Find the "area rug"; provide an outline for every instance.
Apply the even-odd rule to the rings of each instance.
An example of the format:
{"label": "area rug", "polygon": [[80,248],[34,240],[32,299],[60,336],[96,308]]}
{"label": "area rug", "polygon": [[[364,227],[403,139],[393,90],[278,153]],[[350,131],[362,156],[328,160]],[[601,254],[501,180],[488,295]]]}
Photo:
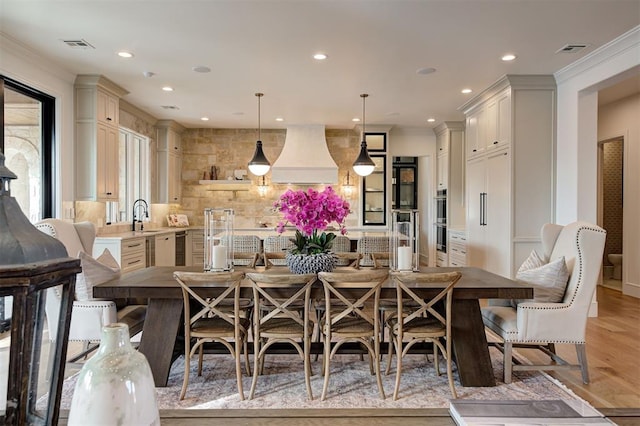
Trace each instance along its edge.
{"label": "area rug", "polygon": [[[369,373],[368,361],[361,361],[358,355],[337,355],[332,363],[328,397],[324,402],[320,400],[323,382],[321,374],[321,360],[312,364],[314,375],[311,382],[314,397],[313,401],[308,400],[304,380],[302,359],[294,355],[278,355],[268,356],[264,368],[264,374],[258,378],[256,393],[253,400],[240,400],[236,387],[235,364],[229,355],[205,355],[202,377],[197,375],[197,358],[192,362],[189,386],[184,400],[180,401],[179,396],[183,379],[184,361],[182,357],[175,361],[171,369],[167,387],[157,388],[159,409],[263,409],[314,408],[330,409],[347,408],[447,408],[452,397],[445,373],[437,377],[432,361],[427,362],[424,355],[408,355],[403,362],[402,384],[398,401],[392,399],[395,382],[395,360],[389,376],[383,375],[383,384],[387,399],[381,400],[375,378]],[[542,372],[517,372],[514,376],[512,383],[507,385],[502,382],[502,355],[496,348],[490,348],[491,356],[497,383],[496,387],[462,387],[456,378],[458,399],[508,400],[581,399],[559,382]],[[63,410],[70,407],[77,374],[65,380],[61,404]],[[252,378],[244,377],[243,382],[246,397],[248,397]],[[382,363],[382,369],[386,367],[386,355]],[[458,376],[454,366],[454,377]]]}

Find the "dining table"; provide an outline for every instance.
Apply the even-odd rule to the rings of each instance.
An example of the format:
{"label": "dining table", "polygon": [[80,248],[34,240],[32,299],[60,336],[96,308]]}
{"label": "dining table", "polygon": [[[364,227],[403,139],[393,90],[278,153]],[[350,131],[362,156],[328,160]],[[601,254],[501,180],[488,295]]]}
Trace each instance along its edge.
{"label": "dining table", "polygon": [[[176,347],[176,340],[182,327],[183,299],[181,288],[173,276],[174,271],[202,272],[202,267],[154,266],[132,272],[93,287],[93,297],[109,299],[145,298],[149,303],[138,350],[145,355],[151,368],[156,386],[166,387],[172,363],[180,353],[181,347]],[[482,299],[529,299],[533,297],[533,288],[522,283],[475,267],[421,267],[420,272],[448,272],[459,271],[463,275],[453,291],[452,316],[452,341],[459,378],[462,386],[481,387],[495,386],[496,383],[480,309]],[[442,289],[431,284],[412,288],[418,296],[429,298],[434,296]],[[396,299],[396,290],[392,280],[388,280],[381,289],[381,298]],[[196,290],[202,297],[215,297],[220,290],[203,285]],[[320,300],[324,297],[322,283],[318,280],[312,291],[312,297]],[[243,282],[241,286],[241,297],[252,298],[251,283]],[[277,268],[277,272],[289,271],[285,268]]]}

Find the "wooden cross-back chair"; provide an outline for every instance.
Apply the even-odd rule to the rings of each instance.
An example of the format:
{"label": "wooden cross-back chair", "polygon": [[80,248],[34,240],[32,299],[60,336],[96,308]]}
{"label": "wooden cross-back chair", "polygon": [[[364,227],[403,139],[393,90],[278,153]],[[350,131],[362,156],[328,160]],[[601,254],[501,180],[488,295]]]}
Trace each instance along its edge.
{"label": "wooden cross-back chair", "polygon": [[[243,401],[244,395],[242,384],[241,355],[244,350],[246,372],[250,376],[249,361],[247,347],[247,336],[251,321],[241,315],[240,306],[240,284],[244,277],[244,271],[212,273],[179,272],[175,271],[173,276],[179,284],[182,290],[184,304],[185,360],[184,380],[180,396],[180,400],[184,399],[188,384],[190,368],[190,358],[199,350],[198,375],[202,375],[203,345],[208,342],[217,342],[222,344],[230,353],[235,360],[238,394]],[[203,297],[198,294],[197,290],[199,286],[209,288],[216,287],[220,288],[220,294],[215,297]],[[233,310],[229,312],[228,304],[222,304],[227,299],[233,299]],[[196,339],[192,347],[191,338]]]}
{"label": "wooden cross-back chair", "polygon": [[[280,274],[252,272],[245,274],[252,284],[254,299],[253,331],[254,351],[254,366],[253,377],[249,399],[253,399],[257,383],[258,375],[262,373],[265,355],[270,346],[277,343],[286,343],[292,345],[303,359],[305,381],[309,400],[313,399],[310,381],[311,374],[310,353],[310,345],[313,326],[309,318],[311,288],[316,279],[316,274],[294,274],[284,273]],[[286,297],[283,292],[295,292]]]}
{"label": "wooden cross-back chair", "polygon": [[[457,398],[452,372],[451,329],[451,313],[453,289],[461,277],[461,272],[441,273],[429,273],[401,272],[392,275],[396,287],[397,295],[396,313],[387,320],[387,325],[393,336],[393,344],[389,344],[386,374],[389,374],[394,348],[397,354],[396,375],[394,394],[394,400],[398,399],[402,369],[402,360],[413,346],[420,342],[429,342],[433,344],[434,367],[440,376],[438,349],[446,359],[447,374],[452,397]],[[437,295],[429,299],[418,296],[413,289],[414,285],[424,286],[435,285],[442,289]],[[404,315],[404,309],[408,298],[411,302],[411,311]],[[435,306],[443,300],[445,310],[439,311]],[[404,339],[409,339],[407,343],[403,346]]]}
{"label": "wooden cross-back chair", "polygon": [[342,345],[347,342],[359,342],[366,348],[369,355],[370,368],[376,377],[381,399],[385,398],[380,372],[379,345],[379,331],[380,327],[379,318],[377,314],[381,286],[388,278],[388,271],[384,270],[360,271],[353,271],[341,270],[332,272],[321,272],[317,275],[323,284],[325,297],[325,312],[324,317],[321,321],[324,341],[324,352],[323,361],[324,379],[323,390],[321,399],[326,400],[330,374],[330,361]]}

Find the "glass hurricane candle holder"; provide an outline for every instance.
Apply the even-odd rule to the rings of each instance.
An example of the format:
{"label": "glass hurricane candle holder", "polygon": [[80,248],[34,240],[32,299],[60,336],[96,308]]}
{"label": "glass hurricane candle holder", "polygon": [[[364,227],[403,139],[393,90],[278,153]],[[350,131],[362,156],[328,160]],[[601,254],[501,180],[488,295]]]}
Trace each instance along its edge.
{"label": "glass hurricane candle holder", "polygon": [[205,213],[204,246],[205,259],[204,262],[204,270],[214,272],[233,271],[233,223],[234,213],[233,209],[220,209],[206,208]]}
{"label": "glass hurricane candle holder", "polygon": [[419,214],[418,210],[392,210],[391,215],[390,256],[390,269],[394,271],[419,271]]}

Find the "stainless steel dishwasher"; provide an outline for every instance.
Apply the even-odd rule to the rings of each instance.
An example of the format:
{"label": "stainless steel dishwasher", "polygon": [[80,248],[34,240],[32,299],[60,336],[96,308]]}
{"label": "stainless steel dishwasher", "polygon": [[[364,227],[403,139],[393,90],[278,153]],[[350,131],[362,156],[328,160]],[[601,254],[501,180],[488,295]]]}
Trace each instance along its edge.
{"label": "stainless steel dishwasher", "polygon": [[186,251],[185,247],[186,243],[186,231],[179,231],[175,233],[175,266],[186,266]]}

